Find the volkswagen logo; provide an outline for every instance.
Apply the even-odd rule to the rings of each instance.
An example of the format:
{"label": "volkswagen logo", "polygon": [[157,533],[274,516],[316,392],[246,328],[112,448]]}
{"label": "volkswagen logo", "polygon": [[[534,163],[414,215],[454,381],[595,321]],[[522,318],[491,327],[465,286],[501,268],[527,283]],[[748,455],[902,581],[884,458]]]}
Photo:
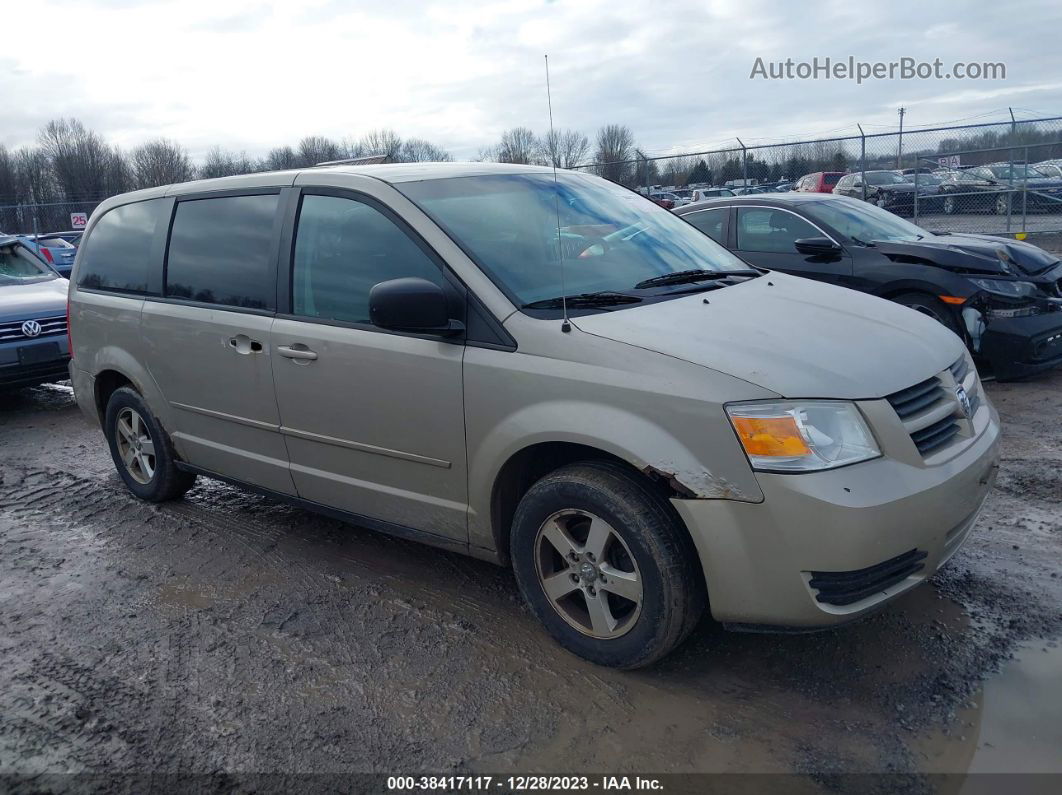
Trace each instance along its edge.
{"label": "volkswagen logo", "polygon": [[964,416],[968,419],[972,418],[973,412],[973,408],[971,402],[967,393],[963,386],[960,385],[955,388],[955,394],[960,408]]}
{"label": "volkswagen logo", "polygon": [[42,331],[40,323],[34,320],[27,320],[22,324],[21,329],[24,336],[29,337],[37,337]]}

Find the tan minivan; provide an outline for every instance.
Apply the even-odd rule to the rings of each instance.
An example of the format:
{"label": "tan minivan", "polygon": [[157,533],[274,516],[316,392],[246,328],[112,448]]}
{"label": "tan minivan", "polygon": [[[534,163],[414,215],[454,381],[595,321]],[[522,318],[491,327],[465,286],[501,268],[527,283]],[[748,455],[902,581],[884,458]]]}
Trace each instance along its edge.
{"label": "tan minivan", "polygon": [[961,341],[940,324],[903,306],[845,289],[752,268],[679,218],[628,189],[591,176],[524,166],[449,163],[327,167],[200,181],[109,198],[93,214],[78,254],[70,288],[71,373],[78,404],[103,429],[119,474],[134,494],[152,502],[177,498],[200,476],[219,478],[363,525],[512,566],[531,610],[565,648],[601,664],[630,668],[656,661],[683,640],[705,610],[732,628],[822,628],[861,616],[929,578],[968,537],[998,469],[998,420]]}

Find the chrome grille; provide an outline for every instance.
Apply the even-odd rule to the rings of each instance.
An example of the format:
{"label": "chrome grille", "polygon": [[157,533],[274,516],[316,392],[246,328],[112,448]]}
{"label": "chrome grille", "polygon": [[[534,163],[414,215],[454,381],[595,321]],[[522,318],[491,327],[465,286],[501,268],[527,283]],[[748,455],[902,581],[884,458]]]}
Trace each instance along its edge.
{"label": "chrome grille", "polygon": [[959,426],[951,415],[922,429],[911,433],[911,437],[920,453],[924,456],[930,452],[947,444],[960,430]]}
{"label": "chrome grille", "polygon": [[42,328],[39,335],[32,337],[27,337],[22,330],[22,326],[25,320],[11,321],[0,323],[0,342],[7,342],[26,339],[38,339],[51,336],[64,335],[67,331],[67,322],[65,316],[48,318],[35,318]]}
{"label": "chrome grille", "polygon": [[962,386],[970,400],[971,416],[976,414],[981,402],[980,383],[965,354],[943,372],[911,387],[901,390],[886,397],[904,426],[918,451],[924,457],[970,436],[971,432],[955,391],[957,386]]}
{"label": "chrome grille", "polygon": [[915,415],[942,401],[946,397],[939,379],[935,376],[916,385],[890,395],[887,399],[896,411],[897,415],[902,419]]}

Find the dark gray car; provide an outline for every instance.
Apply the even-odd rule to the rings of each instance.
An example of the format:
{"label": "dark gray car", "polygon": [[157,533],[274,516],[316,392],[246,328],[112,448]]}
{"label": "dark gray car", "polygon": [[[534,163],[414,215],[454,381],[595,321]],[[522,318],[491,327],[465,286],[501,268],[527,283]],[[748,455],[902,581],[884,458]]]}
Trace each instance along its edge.
{"label": "dark gray car", "polygon": [[0,390],[34,385],[68,378],[69,344],[67,333],[66,303],[68,282],[45,264],[29,247],[14,237],[0,235]]}

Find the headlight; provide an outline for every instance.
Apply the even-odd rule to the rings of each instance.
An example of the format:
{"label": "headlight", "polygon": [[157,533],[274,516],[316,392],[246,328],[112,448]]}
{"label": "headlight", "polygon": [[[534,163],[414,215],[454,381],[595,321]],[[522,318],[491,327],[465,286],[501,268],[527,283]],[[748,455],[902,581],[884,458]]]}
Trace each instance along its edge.
{"label": "headlight", "polygon": [[727,405],[726,411],[753,468],[762,471],[803,472],[829,469],[878,457],[881,453],[869,429],[855,405],[845,401],[786,401],[782,402],[753,402]]}
{"label": "headlight", "polygon": [[984,291],[1009,298],[1033,298],[1039,294],[1039,288],[1034,283],[1023,281],[1011,281],[1005,280],[970,278],[971,282]]}

